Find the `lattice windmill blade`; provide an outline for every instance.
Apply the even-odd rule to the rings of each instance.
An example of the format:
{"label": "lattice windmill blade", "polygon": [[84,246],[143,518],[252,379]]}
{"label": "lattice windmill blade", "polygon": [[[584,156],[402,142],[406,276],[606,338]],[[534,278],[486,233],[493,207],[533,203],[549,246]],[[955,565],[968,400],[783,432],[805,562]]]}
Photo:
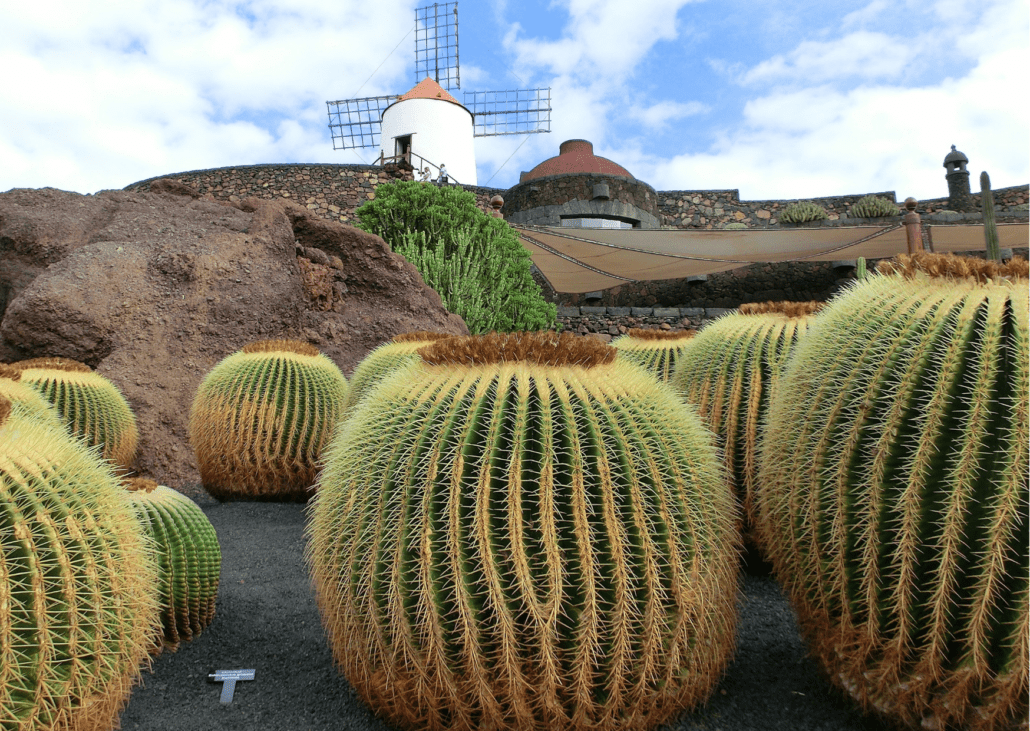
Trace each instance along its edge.
{"label": "lattice windmill blade", "polygon": [[474,133],[476,137],[550,132],[550,88],[539,88],[502,91],[464,92],[463,104],[474,116]]}
{"label": "lattice windmill blade", "polygon": [[333,145],[333,149],[353,149],[379,146],[382,116],[385,108],[398,99],[397,95],[380,96],[327,102]]}
{"label": "lattice windmill blade", "polygon": [[460,87],[460,75],[458,45],[458,19],[457,2],[439,3],[416,9],[415,48],[415,82],[419,82],[427,76],[433,79],[445,89],[449,91]]}

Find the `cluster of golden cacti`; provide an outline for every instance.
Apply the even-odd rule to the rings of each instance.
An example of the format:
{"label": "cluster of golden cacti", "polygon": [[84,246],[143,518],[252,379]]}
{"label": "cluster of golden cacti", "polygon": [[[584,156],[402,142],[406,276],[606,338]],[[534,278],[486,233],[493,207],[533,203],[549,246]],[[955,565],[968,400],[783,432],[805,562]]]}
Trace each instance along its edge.
{"label": "cluster of golden cacti", "polygon": [[116,476],[132,465],[138,432],[128,403],[114,384],[84,364],[64,358],[45,358],[0,365],[0,580],[0,728],[106,729],[112,728],[150,651],[159,649],[163,628],[166,647],[196,636],[212,618],[221,558],[213,528],[195,503],[168,488],[149,489],[150,481],[126,480],[131,489],[144,485],[143,492],[129,493]]}
{"label": "cluster of golden cacti", "polygon": [[630,328],[627,333],[613,340],[610,344],[619,350],[620,357],[646,368],[662,381],[668,381],[675,371],[678,359],[687,348],[696,333],[694,329],[682,330],[670,330]]}

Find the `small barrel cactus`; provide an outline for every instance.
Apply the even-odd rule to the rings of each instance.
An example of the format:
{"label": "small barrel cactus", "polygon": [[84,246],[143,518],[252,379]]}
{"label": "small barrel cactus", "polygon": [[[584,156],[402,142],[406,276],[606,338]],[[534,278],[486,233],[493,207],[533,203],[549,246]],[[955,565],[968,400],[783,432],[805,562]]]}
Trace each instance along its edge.
{"label": "small barrel cactus", "polygon": [[632,328],[625,334],[610,342],[619,352],[620,357],[644,367],[662,381],[668,381],[674,371],[677,360],[695,334],[696,330],[672,330],[668,331]]}
{"label": "small barrel cactus", "polygon": [[341,418],[345,417],[368,391],[386,376],[403,365],[417,358],[418,349],[438,340],[453,336],[446,334],[423,331],[414,331],[395,336],[391,341],[380,346],[370,352],[357,366],[351,376],[348,389],[341,412]]}
{"label": "small barrel cactus", "polygon": [[776,573],[792,603],[810,649],[832,680],[864,706],[915,728],[1011,729],[1027,727],[1030,570],[1028,463],[1030,382],[1027,262],[1020,260],[1009,265],[951,256],[918,254],[879,264],[878,274],[852,285],[821,312],[817,324],[797,348],[773,397],[762,447],[758,486],[759,527]]}
{"label": "small barrel cactus", "polygon": [[851,214],[853,217],[866,218],[876,218],[900,215],[900,210],[896,204],[884,198],[872,195],[868,195],[858,200],[851,208]]}
{"label": "small barrel cactus", "polygon": [[67,358],[39,358],[14,363],[13,367],[21,371],[21,382],[31,386],[53,404],[72,432],[83,437],[90,446],[101,446],[101,456],[126,471],[131,469],[136,455],[139,436],[135,418],[127,400],[114,383],[91,369],[88,365]]}
{"label": "small barrel cactus", "polygon": [[18,402],[27,407],[28,411],[63,428],[67,428],[66,423],[53,405],[48,401],[34,388],[21,382],[21,370],[0,362],[0,395],[14,402]]}
{"label": "small barrel cactus", "polygon": [[108,729],[113,728],[159,627],[153,548],[122,492],[111,466],[61,426],[40,419],[24,405],[0,396],[0,725],[5,729]]}
{"label": "small barrel cactus", "polygon": [[304,501],[309,497],[319,469],[318,462],[324,445],[329,441],[347,391],[347,382],[337,366],[326,356],[308,344],[290,340],[266,340],[253,343],[222,360],[207,374],[194,397],[188,425],[189,440],[195,451],[204,488],[218,500],[237,498],[268,500]]}
{"label": "small barrel cactus", "polygon": [[827,219],[828,215],[825,209],[815,203],[809,202],[798,202],[787,205],[778,217],[781,222],[790,223],[802,223]]}
{"label": "small barrel cactus", "polygon": [[328,454],[311,514],[307,556],[320,609],[335,656],[354,688],[375,711],[401,727],[424,729],[645,729],[709,697],[734,647],[737,552],[734,505],[712,437],[694,413],[668,387],[638,367],[617,359],[612,347],[570,334],[518,334],[451,338],[420,349],[420,357],[380,383],[340,427]]}
{"label": "small barrel cactus", "polygon": [[214,618],[221,563],[221,553],[215,529],[197,504],[177,491],[145,478],[133,478],[122,481],[143,526],[155,543],[158,562],[163,644],[174,651],[181,641],[189,641],[199,636]]}
{"label": "small barrel cactus", "polygon": [[742,304],[738,311],[718,319],[702,329],[680,356],[669,384],[688,401],[696,406],[703,421],[719,437],[728,471],[742,507],[742,527],[750,547],[755,514],[753,500],[757,470],[758,445],[771,393],[779,374],[799,339],[804,335],[822,304],[818,302],[769,302]]}

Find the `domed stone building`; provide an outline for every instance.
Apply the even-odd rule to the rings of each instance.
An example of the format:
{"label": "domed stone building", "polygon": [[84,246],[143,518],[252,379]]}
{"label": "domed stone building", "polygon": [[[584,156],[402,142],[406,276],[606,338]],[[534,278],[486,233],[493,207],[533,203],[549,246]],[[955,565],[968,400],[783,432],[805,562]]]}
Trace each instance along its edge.
{"label": "domed stone building", "polygon": [[505,192],[502,212],[506,220],[511,224],[600,228],[631,228],[660,229],[657,193],[651,186],[635,178],[623,167],[608,159],[594,155],[592,144],[588,140],[574,139],[561,143],[558,155],[543,161],[528,172],[522,172],[519,183]]}

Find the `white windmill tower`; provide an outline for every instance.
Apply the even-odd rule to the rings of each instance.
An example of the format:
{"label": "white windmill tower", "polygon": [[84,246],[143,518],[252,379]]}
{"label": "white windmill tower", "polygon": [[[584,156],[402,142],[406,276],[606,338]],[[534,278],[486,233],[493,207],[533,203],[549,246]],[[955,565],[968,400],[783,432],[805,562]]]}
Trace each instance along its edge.
{"label": "white windmill tower", "polygon": [[434,179],[439,173],[440,164],[445,164],[450,181],[465,185],[477,185],[473,137],[550,132],[550,88],[526,89],[507,91],[465,92],[461,103],[448,90],[460,88],[458,41],[457,2],[432,5],[416,9],[416,86],[404,94],[327,102],[334,149],[380,147],[378,162],[403,161],[420,170],[428,166]]}

